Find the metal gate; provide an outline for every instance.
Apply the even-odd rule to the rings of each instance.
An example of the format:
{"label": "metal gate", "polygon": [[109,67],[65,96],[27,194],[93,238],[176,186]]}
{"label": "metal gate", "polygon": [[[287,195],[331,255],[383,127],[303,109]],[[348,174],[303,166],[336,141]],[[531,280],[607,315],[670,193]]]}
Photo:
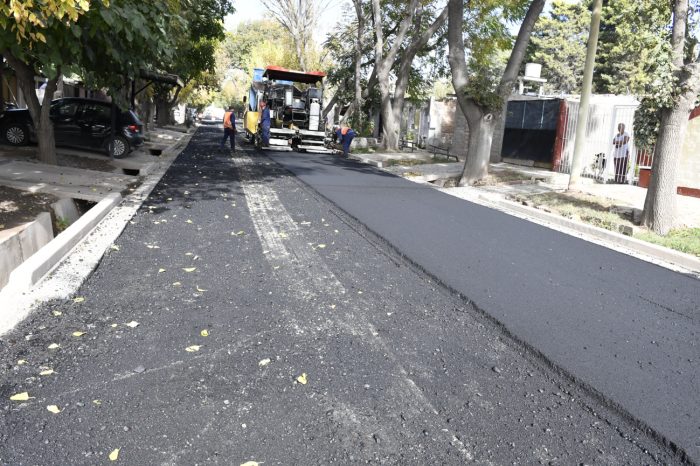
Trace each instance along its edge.
{"label": "metal gate", "polygon": [[[580,176],[594,179],[603,182],[622,182],[636,185],[638,178],[637,166],[639,159],[634,142],[633,129],[634,115],[638,104],[629,102],[619,103],[614,101],[615,97],[610,97],[611,102],[606,102],[599,96],[590,106],[588,120],[586,126],[582,155],[583,161]],[[557,167],[558,172],[570,174],[572,165],[579,106],[579,101],[568,100],[562,120],[565,125],[562,135],[562,143],[561,160]],[[624,123],[626,132],[630,135],[629,148],[629,155],[616,161],[613,156],[614,152],[613,140],[618,131],[617,127],[619,123]]]}

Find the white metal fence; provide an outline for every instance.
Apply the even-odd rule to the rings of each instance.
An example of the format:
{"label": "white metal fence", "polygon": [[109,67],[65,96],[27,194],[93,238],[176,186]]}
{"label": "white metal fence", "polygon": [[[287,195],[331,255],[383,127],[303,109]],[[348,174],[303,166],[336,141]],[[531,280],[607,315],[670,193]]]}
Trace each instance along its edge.
{"label": "white metal fence", "polygon": [[[649,154],[654,152],[637,150],[634,141],[633,128],[634,116],[638,103],[628,98],[619,99],[613,96],[595,96],[590,106],[583,148],[583,160],[581,176],[595,179],[602,182],[612,182],[637,184],[639,175],[639,166],[651,165],[651,158]],[[564,125],[560,164],[554,168],[563,173],[571,173],[579,105],[578,100],[567,99],[567,105],[563,117]],[[613,140],[618,131],[618,123],[623,123],[626,131],[630,136],[628,157],[614,159]]]}

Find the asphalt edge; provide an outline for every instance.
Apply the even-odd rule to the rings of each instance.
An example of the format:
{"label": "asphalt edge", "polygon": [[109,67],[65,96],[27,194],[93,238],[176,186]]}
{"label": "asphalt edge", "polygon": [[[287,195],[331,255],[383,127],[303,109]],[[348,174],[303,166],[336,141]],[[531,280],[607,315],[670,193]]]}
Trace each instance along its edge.
{"label": "asphalt edge", "polygon": [[[627,422],[630,427],[643,433],[685,464],[697,464],[685,449],[630,412],[619,403],[611,399],[564,367],[554,361],[534,346],[514,333],[502,322],[460,291],[446,283],[400,249],[379,233],[363,224],[359,219],[343,209],[327,197],[302,180],[284,166],[268,156],[271,161],[298,181],[303,187],[316,196],[324,200],[337,210],[334,214],[351,228],[366,238],[365,232],[374,238],[367,240],[379,243],[391,251],[417,271],[463,302],[480,316],[500,330],[506,338],[514,344],[528,356],[543,365],[555,374],[579,389],[592,399],[599,403],[617,417]],[[481,199],[485,207],[494,208]],[[617,429],[621,436],[624,434]],[[584,407],[591,410],[589,406]],[[601,420],[608,422],[605,418]]]}
{"label": "asphalt edge", "polygon": [[[138,188],[124,198],[118,193],[109,195],[92,208],[77,221],[36,253],[11,273],[9,282],[0,292],[0,301],[3,305],[0,311],[0,337],[12,329],[29,315],[35,307],[47,300],[68,297],[76,291],[95,269],[114,240],[121,234],[128,223],[196,133],[197,129],[184,134],[183,138],[165,149],[149,173]],[[85,245],[93,234],[99,238],[87,245],[87,257],[78,259],[78,263],[65,267],[71,271],[69,280],[63,280],[56,276],[61,274],[60,267],[69,261],[81,246]],[[101,234],[99,230],[108,231],[107,235]],[[50,283],[53,278],[57,279],[57,284]],[[121,209],[120,215],[111,215]]]}

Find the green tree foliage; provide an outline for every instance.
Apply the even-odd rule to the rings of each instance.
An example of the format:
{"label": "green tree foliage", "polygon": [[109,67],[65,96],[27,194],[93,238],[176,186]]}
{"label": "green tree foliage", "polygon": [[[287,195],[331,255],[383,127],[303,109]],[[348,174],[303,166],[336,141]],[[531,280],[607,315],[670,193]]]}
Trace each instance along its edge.
{"label": "green tree foliage", "polygon": [[[110,83],[123,83],[125,77],[131,75],[154,56],[168,53],[167,42],[163,26],[172,13],[167,2],[125,0],[113,5],[106,0],[97,1],[77,0],[50,0],[36,2],[28,1],[3,2],[0,8],[0,51],[15,71],[20,86],[28,104],[39,142],[39,159],[47,163],[56,163],[53,129],[49,116],[49,105],[60,74],[77,73],[88,76],[97,82]],[[34,90],[34,77],[43,75],[48,79],[44,101],[40,103]]]}
{"label": "green tree foliage", "polygon": [[669,40],[670,36],[669,18],[671,14],[670,2],[655,0],[609,0],[604,3],[594,81],[595,91],[599,93],[645,95],[658,79],[658,74],[663,72],[670,62]]}
{"label": "green tree foliage", "polygon": [[533,32],[528,50],[526,61],[543,64],[543,75],[548,81],[545,87],[548,92],[558,92],[575,94],[580,92],[586,52],[586,44],[590,19],[590,11],[580,2],[574,3],[564,0],[555,0],[552,4],[548,15],[544,15],[540,17]]}

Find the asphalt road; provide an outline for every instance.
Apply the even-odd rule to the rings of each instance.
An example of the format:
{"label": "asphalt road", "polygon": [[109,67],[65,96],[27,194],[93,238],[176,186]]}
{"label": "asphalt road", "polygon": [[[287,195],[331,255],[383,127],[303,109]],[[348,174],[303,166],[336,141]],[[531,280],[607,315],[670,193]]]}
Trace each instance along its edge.
{"label": "asphalt road", "polygon": [[308,154],[276,153],[272,158],[390,244],[445,285],[471,300],[478,308],[504,325],[513,335],[606,400],[686,452],[695,461],[700,461],[700,281],[500,212],[453,197],[353,161]]}
{"label": "asphalt road", "polygon": [[[671,464],[682,459],[547,363],[465,299],[447,289],[358,222],[265,156],[251,152],[231,157],[216,150],[221,130],[201,128],[73,300],[46,303],[0,341],[0,464],[105,464],[117,448],[119,464],[241,464],[251,460],[264,464],[493,464],[516,463],[606,464]],[[511,246],[494,244],[506,234],[495,229],[487,240],[467,228],[455,243],[443,242],[440,225],[421,221],[419,198],[439,194],[365,168],[321,156],[272,155],[327,197],[342,192],[344,208],[366,197],[367,226],[378,231],[377,222],[394,223],[395,230],[421,244],[413,254],[473,254],[458,280],[474,281],[473,301],[487,311],[480,289]],[[530,312],[535,301],[557,300],[555,291],[570,281],[561,262],[550,257],[558,285],[524,294],[505,315]],[[530,284],[544,265],[533,264],[530,273],[514,276],[507,267],[489,287],[491,295],[513,296]],[[457,204],[439,195],[445,228],[454,231],[465,223]],[[562,340],[552,329],[566,327],[567,318],[551,319],[549,340]],[[577,309],[576,300],[589,285],[582,285],[566,309]],[[691,331],[693,319],[687,319],[676,335]],[[11,401],[10,396],[27,391],[28,401]],[[380,213],[394,199],[400,206]],[[587,354],[573,342],[571,352]],[[659,332],[671,317],[658,320]],[[520,273],[520,256],[511,259]],[[537,243],[524,234],[525,245]],[[527,234],[527,225],[513,231]],[[677,276],[675,287],[687,283]],[[55,404],[58,414],[46,410]]]}

